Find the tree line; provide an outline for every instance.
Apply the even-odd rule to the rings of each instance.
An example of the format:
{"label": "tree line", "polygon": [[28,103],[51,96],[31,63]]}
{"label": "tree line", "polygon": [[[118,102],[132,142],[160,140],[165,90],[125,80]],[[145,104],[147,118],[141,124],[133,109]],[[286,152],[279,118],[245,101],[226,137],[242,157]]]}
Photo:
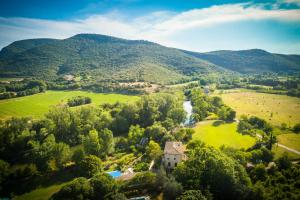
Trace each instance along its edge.
{"label": "tree line", "polygon": [[0,99],[6,99],[25,96],[36,94],[38,93],[45,92],[47,88],[47,87],[46,83],[44,81],[38,80],[25,79],[21,81],[14,81],[7,83],[1,83],[0,86]]}

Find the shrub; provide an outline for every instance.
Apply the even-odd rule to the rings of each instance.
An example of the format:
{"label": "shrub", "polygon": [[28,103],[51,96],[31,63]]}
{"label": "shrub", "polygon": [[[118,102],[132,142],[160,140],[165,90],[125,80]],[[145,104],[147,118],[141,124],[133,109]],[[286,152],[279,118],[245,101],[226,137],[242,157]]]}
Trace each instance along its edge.
{"label": "shrub", "polygon": [[78,96],[76,97],[74,97],[68,100],[67,104],[71,107],[82,105],[86,104],[90,104],[92,101],[90,97]]}

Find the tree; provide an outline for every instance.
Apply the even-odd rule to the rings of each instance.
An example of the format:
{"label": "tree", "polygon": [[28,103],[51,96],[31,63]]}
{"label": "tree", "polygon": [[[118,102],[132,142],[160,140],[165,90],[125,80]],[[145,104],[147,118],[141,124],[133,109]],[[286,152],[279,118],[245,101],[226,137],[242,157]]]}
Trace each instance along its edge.
{"label": "tree", "polygon": [[157,190],[156,179],[156,174],[155,174],[151,172],[143,172],[135,175],[132,179],[125,183],[123,190],[128,192],[129,191],[140,191],[144,190],[150,192],[156,191]]}
{"label": "tree", "polygon": [[253,129],[252,125],[246,121],[244,120],[240,120],[238,124],[237,131],[238,129],[238,132],[246,134],[249,134],[249,132],[252,128]]}
{"label": "tree", "polygon": [[163,153],[160,147],[160,145],[152,140],[151,139],[146,149],[146,153],[149,157],[151,160],[155,160],[161,157],[162,153]]}
{"label": "tree", "polygon": [[129,130],[128,137],[128,141],[129,139],[130,143],[134,145],[139,144],[144,135],[144,130],[142,127],[141,129],[139,125],[135,125],[137,126],[131,126]]}
{"label": "tree", "polygon": [[84,152],[83,148],[78,148],[80,149],[76,149],[73,154],[72,156],[72,160],[77,164],[75,165],[79,165],[79,163],[83,160],[85,156],[85,152]]}
{"label": "tree", "polygon": [[93,199],[93,189],[90,184],[88,180],[85,178],[81,177],[74,180],[70,183],[64,186],[56,193],[51,197],[55,200],[76,200]]}
{"label": "tree", "polygon": [[128,200],[126,196],[122,193],[114,193],[107,195],[104,200]]}
{"label": "tree", "polygon": [[9,167],[10,167],[9,163],[5,162],[7,161],[1,160],[0,161],[0,191],[2,191],[3,182],[5,181],[9,174]]}
{"label": "tree", "polygon": [[1,158],[7,161],[14,161],[21,159],[27,149],[31,148],[27,144],[29,140],[33,139],[35,135],[35,131],[31,132],[30,129],[31,124],[29,123],[30,119],[28,118],[12,118],[2,123],[0,127],[0,158]]}
{"label": "tree", "polygon": [[80,162],[78,167],[79,169],[79,173],[86,177],[91,177],[101,172],[102,172],[102,163],[100,159],[96,156],[92,155],[87,155],[89,156],[85,156],[83,160]]}
{"label": "tree", "polygon": [[90,184],[93,188],[93,199],[103,199],[110,194],[113,194],[117,192],[117,185],[115,181],[110,175],[103,173],[93,177],[90,181]]}
{"label": "tree", "polygon": [[233,121],[235,119],[236,113],[234,110],[227,106],[222,106],[221,109],[220,109],[218,114],[220,119],[227,121]]}
{"label": "tree", "polygon": [[63,164],[67,163],[70,159],[70,150],[69,146],[63,143],[56,143],[54,135],[50,134],[45,139],[42,143],[33,140],[29,141],[29,145],[31,146],[30,154],[29,152],[28,158],[34,162],[37,166],[38,170],[43,172],[48,171],[53,171],[63,167]]}
{"label": "tree", "polygon": [[207,200],[207,199],[202,193],[200,190],[186,190],[184,193],[177,198],[175,199],[178,200]]}
{"label": "tree", "polygon": [[265,168],[266,168],[264,164],[259,164],[257,165],[252,169],[250,173],[251,177],[251,179],[255,182],[261,180],[259,181],[263,181],[265,180],[267,176],[267,172]]}
{"label": "tree", "polygon": [[282,156],[279,158],[278,159],[276,162],[277,165],[279,170],[285,170],[291,168],[292,164],[292,163],[289,159],[287,153],[284,153],[283,156]]}
{"label": "tree", "polygon": [[139,121],[142,127],[146,127],[152,125],[159,116],[158,107],[155,102],[155,99],[152,97],[148,96],[144,96],[138,103],[139,111]]}
{"label": "tree", "polygon": [[168,118],[165,119],[165,120],[161,122],[162,126],[167,130],[169,131],[175,128],[175,125],[172,119]]}
{"label": "tree", "polygon": [[[202,147],[196,144],[188,145],[189,152],[188,159],[184,162],[178,164],[174,171],[175,178],[182,184],[185,189],[196,190],[200,188],[207,189],[211,192],[216,199],[238,199],[244,193],[246,194],[250,190],[248,187],[250,184],[250,180],[243,166],[239,164],[234,160],[221,152],[211,147]],[[191,147],[195,147],[195,149],[190,149]]]}
{"label": "tree", "polygon": [[89,132],[89,134],[85,137],[84,138],[83,143],[84,149],[87,155],[88,154],[94,155],[99,157],[100,156],[103,154],[102,148],[100,142],[99,135],[98,137],[98,132],[95,130],[93,130]]}
{"label": "tree", "polygon": [[172,119],[175,123],[175,124],[179,124],[183,122],[186,116],[186,114],[183,108],[181,107],[177,108],[174,108],[170,110],[168,114],[168,118]]}
{"label": "tree", "polygon": [[160,124],[158,123],[153,124],[152,126],[148,126],[145,130],[145,136],[148,137],[149,140],[153,140],[158,143],[162,142],[161,141],[161,140],[166,133],[167,135],[167,130]]}
{"label": "tree", "polygon": [[113,153],[115,148],[114,139],[112,131],[111,132],[110,130],[106,128],[104,129],[103,130],[99,132],[99,137],[100,135],[101,141],[100,139],[101,143],[102,151],[103,151],[105,155],[106,155],[110,154],[109,155]]}
{"label": "tree", "polygon": [[163,193],[164,199],[171,200],[175,199],[182,193],[183,189],[182,185],[176,181],[172,176],[171,178],[167,179],[167,180],[164,184],[163,189]]}
{"label": "tree", "polygon": [[296,133],[300,133],[300,123],[296,124],[293,128],[293,131]]}
{"label": "tree", "polygon": [[222,98],[217,96],[212,97],[212,100],[211,101],[213,106],[218,107],[218,108],[222,106],[223,104]]}
{"label": "tree", "polygon": [[179,130],[174,133],[174,136],[176,140],[181,141],[187,142],[191,140],[192,139],[192,135],[196,132],[193,129],[189,128],[183,128]]}
{"label": "tree", "polygon": [[70,99],[69,98],[67,104],[71,107],[82,105],[91,103],[92,101],[90,97],[79,96],[75,96],[77,97],[74,97]]}
{"label": "tree", "polygon": [[71,145],[74,145],[79,144],[80,140],[80,134],[81,132],[79,126],[80,128],[80,121],[78,117],[66,106],[59,105],[50,110],[46,115],[46,118],[52,121],[54,125],[53,129],[52,131],[58,141],[61,141]]}
{"label": "tree", "polygon": [[261,148],[262,154],[262,158],[261,156],[262,161],[265,161],[263,162],[268,163],[272,161],[274,157],[274,153],[270,150],[264,147]]}
{"label": "tree", "polygon": [[71,153],[70,149],[68,145],[61,142],[54,145],[52,155],[53,153],[53,158],[55,159],[56,163],[56,165],[60,168],[62,168],[64,164],[70,160]]}
{"label": "tree", "polygon": [[262,147],[262,148],[251,151],[251,158],[250,160],[254,163],[259,163],[261,162],[268,163],[272,161],[274,156],[272,152],[265,147]]}

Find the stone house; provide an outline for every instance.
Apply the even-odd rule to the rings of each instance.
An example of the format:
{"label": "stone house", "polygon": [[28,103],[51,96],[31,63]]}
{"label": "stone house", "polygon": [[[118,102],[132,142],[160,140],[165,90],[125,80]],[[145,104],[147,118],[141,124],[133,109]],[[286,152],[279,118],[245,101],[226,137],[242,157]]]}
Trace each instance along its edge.
{"label": "stone house", "polygon": [[186,156],[184,152],[185,152],[185,148],[182,143],[183,142],[177,142],[171,141],[165,143],[164,153],[163,160],[164,167],[167,169],[174,169],[177,165],[179,163],[182,161],[186,160],[187,157]]}

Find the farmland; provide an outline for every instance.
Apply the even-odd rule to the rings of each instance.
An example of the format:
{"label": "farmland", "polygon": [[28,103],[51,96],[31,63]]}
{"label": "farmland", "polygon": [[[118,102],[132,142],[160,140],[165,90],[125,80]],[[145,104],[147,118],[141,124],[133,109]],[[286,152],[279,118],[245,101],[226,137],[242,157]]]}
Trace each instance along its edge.
{"label": "farmland", "polygon": [[260,117],[266,120],[274,125],[280,125],[285,122],[288,126],[292,126],[300,122],[300,98],[293,97],[282,95],[269,94],[261,93],[257,93],[249,91],[240,91],[242,92],[237,91],[237,92],[228,93],[220,94],[220,95],[225,103],[226,104],[236,110],[238,118],[242,115],[252,115]]}
{"label": "farmland", "polygon": [[219,147],[223,145],[231,147],[240,149],[241,148],[248,148],[252,146],[255,142],[255,138],[252,137],[248,135],[243,135],[239,133],[236,131],[237,127],[237,123],[218,123],[221,121],[207,121],[199,123],[198,124],[194,129],[195,129],[195,133],[193,136],[193,140],[198,139],[204,142],[209,145],[216,147]]}
{"label": "farmland", "polygon": [[18,117],[31,116],[34,118],[40,118],[48,111],[50,107],[58,104],[65,103],[70,98],[77,96],[86,96],[91,98],[94,105],[99,105],[104,103],[127,102],[132,102],[140,98],[136,96],[123,95],[119,94],[112,94],[94,93],[83,91],[47,91],[47,92],[24,97],[16,98],[5,100],[0,100],[0,119],[5,119],[11,117]]}

